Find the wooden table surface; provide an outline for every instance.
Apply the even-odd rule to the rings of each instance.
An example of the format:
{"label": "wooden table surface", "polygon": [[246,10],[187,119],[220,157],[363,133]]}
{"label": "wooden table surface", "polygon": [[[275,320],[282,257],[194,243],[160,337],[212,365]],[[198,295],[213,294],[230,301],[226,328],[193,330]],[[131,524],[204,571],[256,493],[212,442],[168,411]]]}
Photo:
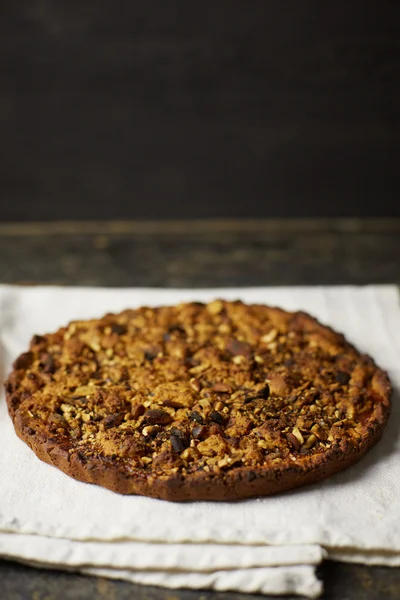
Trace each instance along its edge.
{"label": "wooden table surface", "polygon": [[[250,221],[144,222],[15,224],[0,224],[0,282],[18,284],[55,284],[60,285],[189,287],[341,284],[400,283],[400,220],[351,220]],[[41,570],[7,561],[0,561],[0,600],[87,600],[91,599],[120,600],[139,598],[143,600],[223,600],[234,597],[238,600],[250,599],[256,597],[243,594],[221,593],[154,588],[51,570]],[[359,600],[396,599],[400,597],[400,569],[342,564],[326,561],[319,571],[325,583],[324,600]]]}

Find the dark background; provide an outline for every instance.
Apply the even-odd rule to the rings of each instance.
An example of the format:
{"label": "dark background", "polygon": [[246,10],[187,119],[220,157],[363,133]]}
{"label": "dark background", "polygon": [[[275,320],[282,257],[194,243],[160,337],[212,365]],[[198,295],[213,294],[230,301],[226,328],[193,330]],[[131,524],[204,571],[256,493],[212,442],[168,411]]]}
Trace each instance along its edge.
{"label": "dark background", "polygon": [[225,0],[200,2],[157,0],[118,2],[79,0],[3,0],[0,5],[0,220],[244,217],[399,216],[400,95],[400,14],[398,2]]}

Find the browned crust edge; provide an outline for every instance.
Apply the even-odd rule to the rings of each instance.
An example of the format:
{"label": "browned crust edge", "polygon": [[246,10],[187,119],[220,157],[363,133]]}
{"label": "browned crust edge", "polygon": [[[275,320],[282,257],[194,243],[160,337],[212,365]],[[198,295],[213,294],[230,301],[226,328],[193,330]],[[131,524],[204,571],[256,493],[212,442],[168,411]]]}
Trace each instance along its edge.
{"label": "browned crust edge", "polygon": [[[70,454],[59,446],[56,440],[34,431],[11,402],[11,394],[6,394],[8,409],[18,437],[26,443],[42,461],[54,466],[73,478],[83,482],[96,484],[122,494],[136,494],[176,502],[200,500],[224,501],[271,495],[320,481],[354,464],[372,448],[381,437],[390,414],[391,385],[387,374],[376,366],[371,385],[375,394],[379,398],[370,417],[364,426],[364,433],[356,446],[345,440],[341,441],[322,454],[299,458],[296,462],[286,461],[266,467],[238,467],[221,476],[203,472],[197,472],[185,476],[174,474],[162,479],[151,476],[137,476],[125,473],[116,464],[105,458],[93,457],[88,460],[76,453]],[[308,325],[323,336],[328,331],[343,340],[343,335],[322,324],[304,312],[295,313],[302,325]],[[10,374],[9,381],[18,379],[15,371]]]}

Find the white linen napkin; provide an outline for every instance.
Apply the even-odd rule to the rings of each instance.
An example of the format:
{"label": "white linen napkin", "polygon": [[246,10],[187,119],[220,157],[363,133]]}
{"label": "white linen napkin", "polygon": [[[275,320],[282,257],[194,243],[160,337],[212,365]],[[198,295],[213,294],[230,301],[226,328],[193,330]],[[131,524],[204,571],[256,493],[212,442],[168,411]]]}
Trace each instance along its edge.
{"label": "white linen napkin", "polygon": [[[0,554],[35,564],[55,565],[152,585],[273,593],[298,593],[315,597],[321,590],[321,583],[316,576],[315,567],[325,555],[344,561],[396,566],[400,564],[400,472],[399,399],[397,390],[393,398],[393,413],[381,442],[357,465],[323,482],[274,497],[236,502],[170,503],[154,499],[119,495],[99,487],[78,482],[37,459],[27,446],[16,437],[5,407],[4,394],[0,399]],[[25,349],[32,334],[54,330],[74,318],[87,318],[144,304],[153,305],[190,300],[207,300],[219,297],[272,304],[291,310],[303,309],[344,333],[360,350],[370,353],[382,367],[388,370],[395,389],[400,389],[400,313],[397,289],[392,286],[186,290],[57,288],[0,286],[0,331],[2,376],[6,375],[14,358]]]}

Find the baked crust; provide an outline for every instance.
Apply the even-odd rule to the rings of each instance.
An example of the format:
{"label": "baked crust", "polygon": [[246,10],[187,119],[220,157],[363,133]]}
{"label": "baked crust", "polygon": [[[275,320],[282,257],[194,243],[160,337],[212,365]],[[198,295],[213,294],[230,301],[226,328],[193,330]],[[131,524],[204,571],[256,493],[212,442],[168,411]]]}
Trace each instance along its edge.
{"label": "baked crust", "polygon": [[195,500],[230,500],[272,494],[321,480],[357,462],[379,439],[389,415],[391,389],[387,375],[368,356],[359,354],[343,337],[303,312],[290,313],[277,308],[216,300],[208,304],[192,303],[156,308],[144,307],[89,321],[76,321],[52,334],[33,337],[29,351],[19,356],[5,385],[9,412],[18,436],[27,443],[41,460],[48,462],[78,480],[98,484],[119,493],[145,495],[174,501]]}

